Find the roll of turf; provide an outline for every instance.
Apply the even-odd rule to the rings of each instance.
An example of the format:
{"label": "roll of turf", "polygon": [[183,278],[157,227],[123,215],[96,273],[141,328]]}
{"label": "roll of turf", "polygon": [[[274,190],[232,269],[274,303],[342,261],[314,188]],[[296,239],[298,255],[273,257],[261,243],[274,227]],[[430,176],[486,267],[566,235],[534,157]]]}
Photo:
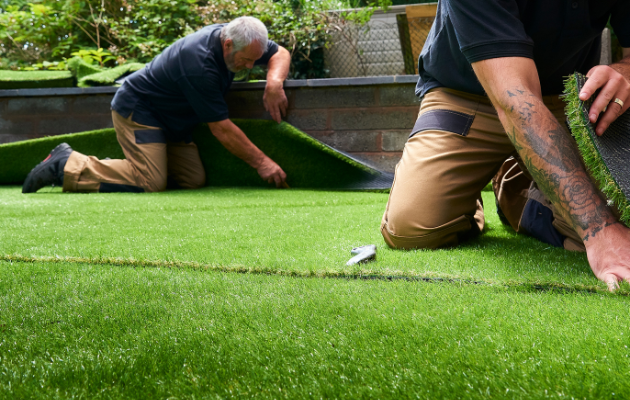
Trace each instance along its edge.
{"label": "roll of turf", "polygon": [[[293,188],[311,188],[353,190],[385,190],[390,188],[393,181],[393,174],[378,170],[349,155],[336,150],[322,143],[287,123],[278,124],[274,121],[258,120],[234,119],[234,123],[241,128],[254,144],[280,165],[287,174],[287,182]],[[0,145],[0,184],[21,184],[30,170],[47,156],[51,149],[65,141],[75,150],[87,155],[93,155],[101,159],[107,157],[115,159],[125,158],[117,141],[114,129],[109,129],[55,136]],[[211,133],[207,125],[201,124],[193,133],[193,138],[199,149],[200,157],[206,172],[208,186],[243,186],[266,187],[270,185],[260,179],[256,171],[243,161],[226,150]]]}
{"label": "roll of turf", "polygon": [[0,90],[43,88],[70,87],[74,86],[74,79],[70,71],[0,71]]}
{"label": "roll of turf", "polygon": [[630,110],[626,111],[612,123],[602,136],[595,135],[595,127],[589,120],[589,111],[595,96],[587,101],[579,100],[579,94],[587,78],[583,75],[577,72],[566,79],[564,100],[567,102],[566,111],[568,121],[572,134],[576,141],[585,165],[599,188],[607,198],[609,205],[614,206],[619,214],[620,221],[630,228]]}

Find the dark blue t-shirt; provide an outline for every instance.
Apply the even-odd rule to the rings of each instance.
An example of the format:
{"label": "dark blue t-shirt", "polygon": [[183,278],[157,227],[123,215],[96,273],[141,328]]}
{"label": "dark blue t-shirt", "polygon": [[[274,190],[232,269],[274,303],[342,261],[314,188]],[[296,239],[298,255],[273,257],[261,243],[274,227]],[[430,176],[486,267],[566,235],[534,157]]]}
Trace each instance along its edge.
{"label": "dark blue t-shirt", "polygon": [[[190,140],[191,129],[201,122],[214,122],[228,119],[228,109],[224,98],[234,78],[234,74],[228,70],[224,60],[219,31],[227,24],[218,24],[206,27],[177,41],[152,60],[146,67],[130,75],[117,92],[110,107],[122,116],[126,118],[133,113],[132,120],[141,124],[163,128],[170,141]],[[269,60],[278,50],[278,45],[269,39],[267,50],[255,64],[267,64]]]}
{"label": "dark blue t-shirt", "polygon": [[422,96],[430,89],[442,86],[470,93],[483,95],[484,91],[473,71],[471,63],[487,59],[506,57],[525,57],[535,60],[543,95],[562,94],[564,77],[576,71],[584,73],[599,63],[601,33],[609,19],[622,47],[630,47],[630,0],[440,0],[435,20],[419,58],[419,81],[416,88],[416,94]]}

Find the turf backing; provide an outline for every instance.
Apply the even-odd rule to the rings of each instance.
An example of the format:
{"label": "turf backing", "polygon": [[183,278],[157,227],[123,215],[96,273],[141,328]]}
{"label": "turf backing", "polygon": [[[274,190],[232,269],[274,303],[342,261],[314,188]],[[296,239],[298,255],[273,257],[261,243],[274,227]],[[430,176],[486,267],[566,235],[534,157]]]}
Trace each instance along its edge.
{"label": "turf backing", "polygon": [[[368,186],[385,174],[345,156],[286,123],[278,124],[272,121],[260,120],[242,120],[234,119],[234,123],[242,129],[255,145],[278,163],[287,174],[287,181],[291,187],[302,188],[385,188],[392,182],[378,183],[382,186]],[[59,143],[66,142],[81,153],[99,157],[124,158],[113,129],[105,129],[96,131],[50,137],[0,145],[0,157],[2,168],[0,168],[0,184],[18,184],[23,182],[29,171],[43,159]],[[243,161],[227,151],[211,133],[207,125],[200,125],[194,132],[194,141],[198,145],[201,159],[206,171],[208,186],[249,186],[266,187],[270,185],[261,180],[256,171]]]}
{"label": "turf backing", "polygon": [[529,398],[627,398],[630,394],[630,352],[628,348],[629,323],[627,298],[612,295],[529,291],[474,285],[315,279],[201,272],[185,269],[129,268],[83,264],[0,263],[0,329],[0,397],[5,398],[322,398]]}
{"label": "turf backing", "polygon": [[[600,189],[619,212],[621,222],[630,228],[630,202],[626,196],[628,188],[626,188],[626,195],[621,187],[619,179],[626,182],[626,187],[628,181],[627,176],[619,175],[613,176],[605,161],[611,155],[609,150],[605,156],[600,150],[606,150],[607,146],[616,146],[615,141],[610,144],[605,143],[611,135],[628,134],[627,126],[616,127],[614,123],[618,123],[620,118],[611,125],[601,138],[596,135],[593,124],[589,120],[588,113],[592,104],[594,96],[586,102],[579,100],[579,90],[587,79],[577,72],[565,80],[565,93],[564,98],[567,103],[566,111],[572,134],[576,141],[586,167]],[[627,157],[627,153],[621,152],[621,157]]]}
{"label": "turf backing", "polygon": [[16,71],[0,70],[0,90],[36,88],[74,87],[74,79],[71,72],[67,71]]}

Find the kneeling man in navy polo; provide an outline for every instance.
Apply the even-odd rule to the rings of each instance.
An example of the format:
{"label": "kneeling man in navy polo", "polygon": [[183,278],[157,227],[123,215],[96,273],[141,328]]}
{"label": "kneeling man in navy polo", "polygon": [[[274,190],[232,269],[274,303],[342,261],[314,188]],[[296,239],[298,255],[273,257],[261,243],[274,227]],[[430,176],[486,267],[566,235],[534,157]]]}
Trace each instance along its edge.
{"label": "kneeling man in navy polo", "polygon": [[118,140],[125,154],[126,160],[102,160],[74,151],[65,143],[55,147],[47,158],[30,172],[23,186],[23,193],[30,193],[50,184],[62,186],[65,192],[158,192],[170,187],[192,189],[204,186],[206,177],[197,147],[192,141],[191,131],[200,123],[207,123],[213,135],[231,152],[255,168],[262,179],[279,187],[285,184],[286,175],[282,169],[251,142],[246,136],[228,117],[228,109],[224,98],[237,72],[261,64],[269,65],[263,102],[274,120],[280,122],[288,104],[282,85],[288,74],[290,62],[290,52],[268,39],[267,29],[261,21],[252,17],[241,17],[229,23],[208,26],[179,40],[167,48],[144,68],[129,76],[117,92],[111,104],[113,122]]}
{"label": "kneeling man in navy polo", "polygon": [[[395,179],[381,226],[382,235],[390,247],[403,249],[454,246],[484,230],[484,208],[480,192],[492,179],[501,217],[517,231],[526,233],[554,246],[576,251],[586,251],[590,265],[596,277],[614,287],[622,280],[630,280],[630,230],[618,221],[614,211],[594,186],[583,165],[575,144],[565,123],[564,102],[558,97],[563,91],[563,79],[577,71],[590,77],[579,95],[581,100],[595,98],[589,113],[599,135],[630,105],[630,0],[572,0],[562,1],[530,0],[440,0],[435,20],[419,58],[419,80],[415,93],[422,98],[419,116],[396,169]],[[623,49],[624,59],[609,66],[599,65],[602,32],[609,20]]]}

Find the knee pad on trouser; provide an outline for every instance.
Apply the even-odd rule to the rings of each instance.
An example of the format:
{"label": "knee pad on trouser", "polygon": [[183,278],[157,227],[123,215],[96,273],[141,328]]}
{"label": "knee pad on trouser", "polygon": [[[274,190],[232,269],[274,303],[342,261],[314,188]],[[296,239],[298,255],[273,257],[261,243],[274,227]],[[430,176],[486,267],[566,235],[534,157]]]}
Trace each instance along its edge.
{"label": "knee pad on trouser", "polygon": [[475,217],[469,216],[462,216],[443,225],[433,228],[427,229],[423,229],[421,235],[409,236],[398,235],[388,229],[388,223],[384,214],[381,226],[381,232],[385,241],[389,247],[397,249],[433,249],[441,247],[457,246],[463,237],[474,235],[479,233],[483,227],[479,227]]}
{"label": "knee pad on trouser", "polygon": [[533,182],[528,193],[528,200],[523,210],[519,223],[519,227],[518,231],[529,235],[545,243],[550,244],[556,247],[562,247],[570,251],[584,252],[585,248],[584,244],[573,228],[568,225],[555,211],[553,206]]}

